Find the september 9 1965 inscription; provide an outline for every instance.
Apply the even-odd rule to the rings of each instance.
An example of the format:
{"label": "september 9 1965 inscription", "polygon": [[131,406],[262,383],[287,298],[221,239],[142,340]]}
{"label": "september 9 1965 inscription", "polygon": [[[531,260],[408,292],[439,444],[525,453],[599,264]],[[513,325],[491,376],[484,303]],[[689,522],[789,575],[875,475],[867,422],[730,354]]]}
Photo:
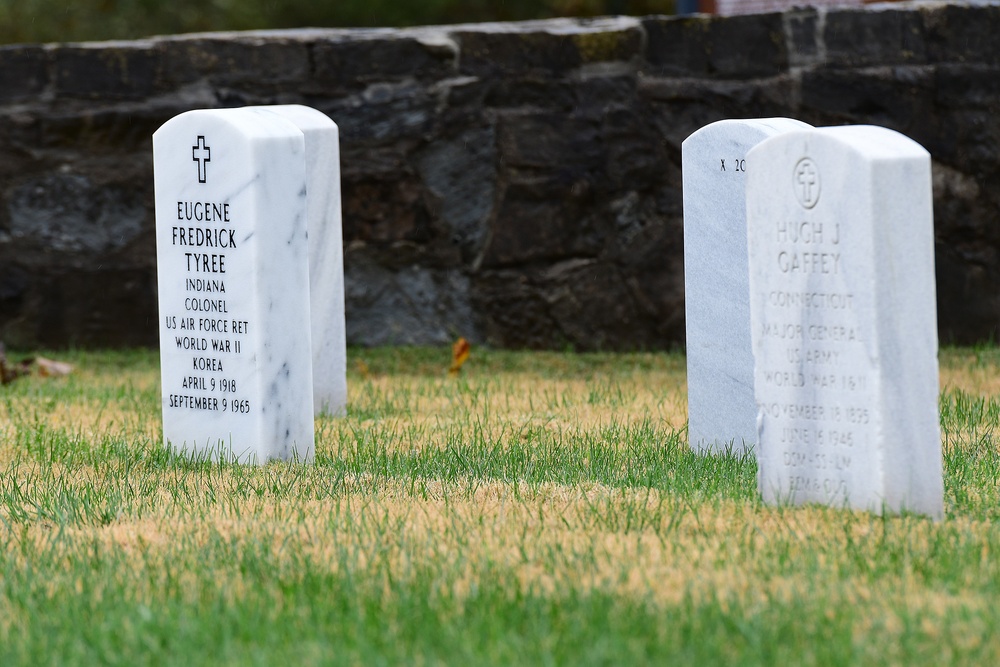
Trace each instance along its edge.
{"label": "september 9 1965 inscription", "polygon": [[163,417],[164,441],[179,452],[247,462],[264,462],[271,458],[310,459],[313,451],[313,436],[303,142],[302,134],[289,122],[249,109],[191,111],[170,120],[153,135]]}

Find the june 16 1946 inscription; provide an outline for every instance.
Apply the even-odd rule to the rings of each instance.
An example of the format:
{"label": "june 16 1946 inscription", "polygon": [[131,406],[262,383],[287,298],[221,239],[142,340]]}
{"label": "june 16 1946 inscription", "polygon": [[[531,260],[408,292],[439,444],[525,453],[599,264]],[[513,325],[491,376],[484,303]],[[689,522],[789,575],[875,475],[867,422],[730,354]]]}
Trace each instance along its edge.
{"label": "june 16 1946 inscription", "polygon": [[812,502],[880,511],[905,509],[940,516],[944,508],[937,408],[938,375],[929,155],[921,147],[896,132],[871,126],[816,129],[794,132],[769,139],[750,151],[747,198],[751,318],[760,447],[760,487],[766,502]]}

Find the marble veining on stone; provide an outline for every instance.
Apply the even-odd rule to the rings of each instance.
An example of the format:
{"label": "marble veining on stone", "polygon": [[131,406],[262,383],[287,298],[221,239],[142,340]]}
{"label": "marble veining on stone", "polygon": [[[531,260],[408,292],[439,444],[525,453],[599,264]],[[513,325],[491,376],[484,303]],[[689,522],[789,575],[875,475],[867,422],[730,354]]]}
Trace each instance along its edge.
{"label": "marble veining on stone", "polygon": [[174,450],[197,456],[262,463],[274,458],[308,461],[313,457],[314,445],[304,140],[300,129],[271,113],[249,109],[187,111],[164,124],[153,136],[162,393],[164,440]]}
{"label": "marble veining on stone", "polygon": [[345,415],[347,402],[345,301],[340,177],[339,132],[337,125],[322,112],[302,105],[277,105],[257,108],[279,115],[296,125],[304,133],[305,147],[312,346],[313,350],[314,414]]}

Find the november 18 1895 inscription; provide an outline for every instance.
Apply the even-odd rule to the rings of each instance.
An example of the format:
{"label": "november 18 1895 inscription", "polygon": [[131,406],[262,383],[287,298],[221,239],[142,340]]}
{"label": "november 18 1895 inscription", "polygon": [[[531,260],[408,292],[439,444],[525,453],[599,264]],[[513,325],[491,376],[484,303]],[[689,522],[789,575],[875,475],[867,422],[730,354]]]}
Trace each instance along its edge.
{"label": "november 18 1895 inscription", "polygon": [[248,462],[280,458],[309,459],[313,450],[312,393],[303,142],[302,133],[287,121],[248,109],[191,111],[170,120],[153,135],[163,423],[165,442],[177,451]]}
{"label": "november 18 1895 inscription", "polygon": [[761,491],[766,502],[812,502],[877,511],[911,510],[939,517],[944,509],[937,404],[938,382],[930,160],[926,151],[910,139],[884,128],[861,126],[798,131],[769,139],[748,153],[747,205],[751,316],[758,429]]}

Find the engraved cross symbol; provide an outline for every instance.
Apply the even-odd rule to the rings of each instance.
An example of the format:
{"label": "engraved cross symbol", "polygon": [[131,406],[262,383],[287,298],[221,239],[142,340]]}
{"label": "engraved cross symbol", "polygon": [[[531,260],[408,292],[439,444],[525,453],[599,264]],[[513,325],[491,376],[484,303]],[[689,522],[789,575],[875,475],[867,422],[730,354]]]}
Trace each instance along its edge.
{"label": "engraved cross symbol", "polygon": [[199,183],[207,183],[207,163],[211,161],[211,155],[210,148],[205,143],[205,137],[199,134],[196,145],[192,147],[192,160],[198,163],[198,179]]}
{"label": "engraved cross symbol", "polygon": [[817,183],[816,172],[813,166],[810,162],[801,162],[796,175],[797,181],[802,187],[802,201],[808,205],[813,202],[814,197],[813,195],[812,186]]}

